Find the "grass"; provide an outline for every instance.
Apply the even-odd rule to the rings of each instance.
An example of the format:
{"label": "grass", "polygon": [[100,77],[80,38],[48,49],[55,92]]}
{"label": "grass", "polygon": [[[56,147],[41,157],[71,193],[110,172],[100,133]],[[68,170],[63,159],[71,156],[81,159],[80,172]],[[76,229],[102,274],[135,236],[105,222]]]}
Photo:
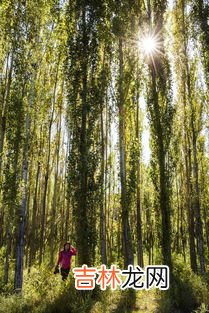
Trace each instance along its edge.
{"label": "grass", "polygon": [[209,303],[209,294],[207,282],[203,280],[200,276],[195,275],[185,264],[176,262],[175,267],[175,285],[171,293],[152,289],[148,291],[145,290],[137,291],[131,289],[111,291],[112,290],[101,291],[98,287],[91,291],[79,291],[75,289],[75,284],[72,272],[67,282],[62,281],[60,275],[55,275],[50,271],[43,267],[39,268],[33,268],[30,274],[24,272],[24,288],[21,296],[12,293],[12,287],[11,283],[1,290],[0,299],[0,313],[81,313],[174,313],[209,313],[208,309]]}
{"label": "grass", "polygon": [[[118,313],[135,312],[150,313],[155,312],[156,303],[154,299],[154,294],[152,291],[148,292],[135,292],[134,290],[128,289],[124,291],[118,290],[112,292],[109,288],[105,291],[101,291],[98,286],[92,291],[79,291],[75,289],[74,280],[71,273],[70,278],[67,283],[62,281],[60,275],[54,275],[49,271],[43,268],[39,269],[33,268],[29,275],[25,273],[25,281],[22,296],[10,293],[9,294],[3,293],[0,296],[0,313],[29,313],[81,313]],[[6,292],[8,292],[8,288],[6,288]]]}

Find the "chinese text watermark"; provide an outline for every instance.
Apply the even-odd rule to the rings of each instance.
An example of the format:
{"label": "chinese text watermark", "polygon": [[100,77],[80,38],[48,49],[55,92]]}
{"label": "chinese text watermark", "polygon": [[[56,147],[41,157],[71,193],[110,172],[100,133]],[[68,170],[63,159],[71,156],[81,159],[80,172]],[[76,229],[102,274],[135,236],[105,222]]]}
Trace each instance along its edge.
{"label": "chinese text watermark", "polygon": [[77,267],[73,269],[74,276],[75,280],[75,286],[77,290],[90,290],[94,289],[96,284],[99,285],[101,290],[105,290],[109,285],[112,290],[116,290],[117,286],[118,287],[123,290],[128,288],[132,288],[136,290],[140,290],[142,289],[149,290],[152,288],[157,288],[161,290],[165,290],[169,289],[170,275],[169,271],[169,267],[165,265],[152,265],[146,266],[144,270],[139,266],[129,265],[127,270],[122,270],[118,269],[116,265],[111,265],[110,269],[107,269],[106,265],[102,264],[98,270],[96,267],[89,267],[85,264],[81,267]]}

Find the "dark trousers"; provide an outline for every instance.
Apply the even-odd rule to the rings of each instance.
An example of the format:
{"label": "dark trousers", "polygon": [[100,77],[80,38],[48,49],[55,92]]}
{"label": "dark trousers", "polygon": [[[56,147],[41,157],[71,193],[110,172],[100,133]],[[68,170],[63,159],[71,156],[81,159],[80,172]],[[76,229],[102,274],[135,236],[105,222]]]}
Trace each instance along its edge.
{"label": "dark trousers", "polygon": [[65,268],[61,268],[61,272],[62,280],[66,280],[68,276],[70,269],[71,268],[63,269]]}

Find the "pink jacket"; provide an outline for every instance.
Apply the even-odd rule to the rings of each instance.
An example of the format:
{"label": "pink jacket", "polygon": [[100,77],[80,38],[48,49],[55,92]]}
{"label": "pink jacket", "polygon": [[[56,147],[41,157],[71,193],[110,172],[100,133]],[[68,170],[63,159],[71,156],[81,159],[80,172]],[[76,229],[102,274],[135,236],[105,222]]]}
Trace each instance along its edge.
{"label": "pink jacket", "polygon": [[58,264],[64,269],[70,268],[71,266],[71,260],[72,256],[77,254],[77,249],[73,247],[72,248],[71,246],[70,251],[67,251],[63,250],[59,252]]}

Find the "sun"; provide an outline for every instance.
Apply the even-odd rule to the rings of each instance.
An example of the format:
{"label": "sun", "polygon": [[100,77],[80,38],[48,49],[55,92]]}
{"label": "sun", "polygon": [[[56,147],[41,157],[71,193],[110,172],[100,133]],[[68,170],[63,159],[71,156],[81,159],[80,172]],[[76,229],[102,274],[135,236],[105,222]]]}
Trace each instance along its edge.
{"label": "sun", "polygon": [[156,41],[154,37],[148,36],[150,37],[146,37],[142,39],[142,47],[143,51],[146,55],[153,54],[156,50],[157,46]]}
{"label": "sun", "polygon": [[157,35],[152,34],[148,34],[143,36],[138,40],[138,46],[140,50],[141,50],[144,55],[149,56],[153,56],[159,53],[160,53],[160,46],[159,39],[157,36]]}

